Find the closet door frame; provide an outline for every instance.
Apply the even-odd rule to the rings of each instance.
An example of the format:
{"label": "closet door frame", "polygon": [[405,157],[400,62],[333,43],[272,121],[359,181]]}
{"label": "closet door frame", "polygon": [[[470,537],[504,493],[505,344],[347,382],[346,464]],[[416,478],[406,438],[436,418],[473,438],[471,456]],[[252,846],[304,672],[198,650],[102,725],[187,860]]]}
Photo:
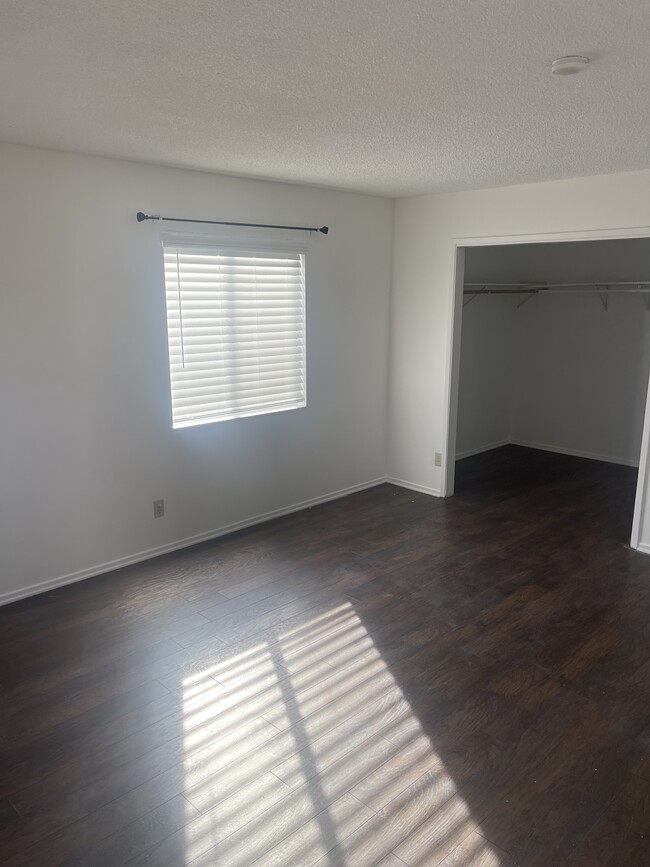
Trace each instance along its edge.
{"label": "closet door frame", "polygon": [[[612,229],[479,237],[460,237],[453,240],[449,254],[452,260],[453,283],[451,289],[453,300],[449,322],[449,351],[445,381],[446,394],[445,403],[446,416],[443,422],[446,445],[443,455],[443,466],[441,495],[446,498],[454,494],[458,398],[460,366],[463,305],[464,267],[465,249],[472,247],[499,246],[524,244],[650,238],[650,226]],[[631,533],[631,547],[650,554],[650,538],[646,544],[639,539],[646,509],[650,507],[646,502],[650,494],[647,476],[649,466],[648,453],[650,446],[650,384],[649,380],[646,402],[633,521]]]}

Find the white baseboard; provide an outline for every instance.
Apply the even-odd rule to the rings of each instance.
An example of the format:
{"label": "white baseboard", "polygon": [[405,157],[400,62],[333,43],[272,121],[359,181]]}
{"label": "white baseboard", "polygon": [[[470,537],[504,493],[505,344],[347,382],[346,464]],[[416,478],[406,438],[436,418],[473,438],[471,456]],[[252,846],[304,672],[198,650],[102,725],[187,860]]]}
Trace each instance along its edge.
{"label": "white baseboard", "polygon": [[469,457],[498,448],[502,447],[511,443],[511,439],[505,439],[500,441],[495,442],[472,449],[456,453],[456,460],[458,460]]}
{"label": "white baseboard", "polygon": [[259,524],[333,500],[391,481],[383,477],[352,486],[259,515],[212,530],[116,559],[13,591],[0,594],[0,606],[63,586],[74,583],[177,550],[192,546],[201,542],[212,540],[236,531]]}
{"label": "white baseboard", "polygon": [[391,484],[418,492],[430,495],[436,497],[441,497],[441,490],[427,486],[419,485],[419,484],[392,477],[387,477],[385,481]]}
{"label": "white baseboard", "polygon": [[633,550],[636,550],[641,553],[648,554],[650,554],[650,544],[644,543],[639,543],[637,547]]}
{"label": "white baseboard", "polygon": [[623,458],[571,449],[564,448],[552,445],[517,439],[507,439],[462,452],[456,453],[456,460],[459,460],[489,451],[510,444],[544,451],[589,459],[621,465],[635,467],[639,467],[639,462]]}
{"label": "white baseboard", "polygon": [[612,456],[587,452],[578,450],[562,448],[557,446],[515,439],[510,439],[511,444],[539,450],[562,454],[610,463],[634,467],[638,467],[640,462]]}

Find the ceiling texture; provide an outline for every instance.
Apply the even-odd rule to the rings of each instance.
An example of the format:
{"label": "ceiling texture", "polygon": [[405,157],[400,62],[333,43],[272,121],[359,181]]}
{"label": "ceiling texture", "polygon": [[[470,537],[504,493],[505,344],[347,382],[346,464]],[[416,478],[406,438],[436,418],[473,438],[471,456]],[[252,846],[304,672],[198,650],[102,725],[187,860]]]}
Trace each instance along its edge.
{"label": "ceiling texture", "polygon": [[[650,65],[649,61],[650,7],[648,0],[55,0],[0,0],[0,140],[177,166],[391,195],[469,189],[650,168]],[[593,61],[578,76],[551,76],[551,59],[566,54],[586,54]]]}

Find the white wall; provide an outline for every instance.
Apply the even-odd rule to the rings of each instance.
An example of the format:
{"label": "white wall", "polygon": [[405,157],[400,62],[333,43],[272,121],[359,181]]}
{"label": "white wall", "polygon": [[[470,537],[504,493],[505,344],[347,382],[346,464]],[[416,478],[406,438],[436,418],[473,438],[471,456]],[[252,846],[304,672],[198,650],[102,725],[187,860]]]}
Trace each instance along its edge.
{"label": "white wall", "polygon": [[516,329],[515,307],[511,298],[503,296],[493,296],[489,298],[476,298],[463,309],[463,322],[456,448],[457,457],[463,457],[510,441]]}
{"label": "white wall", "polygon": [[[511,437],[512,402],[515,370],[516,326],[515,304],[511,298],[495,295],[488,298],[472,297],[462,309],[462,329],[457,417],[456,456],[462,457],[509,442]],[[511,252],[513,248],[495,247],[477,247],[464,250],[464,281],[469,283],[480,282],[518,281],[519,263]]]}
{"label": "white wall", "polygon": [[[645,395],[650,363],[650,315],[639,295],[618,294],[613,289],[606,312],[597,295],[537,296],[518,309],[523,295],[514,300],[498,296],[476,299],[463,310],[457,453],[484,448],[505,440],[630,464],[638,464],[645,406]],[[467,282],[530,281],[603,281],[650,279],[650,239],[467,248],[465,258]]]}
{"label": "white wall", "polygon": [[[597,296],[575,296],[560,298],[550,296],[533,301],[520,311],[523,315],[517,330],[518,341],[517,356],[522,362],[516,366],[515,385],[512,401],[511,439],[515,441],[638,466],[650,359],[650,331],[647,314],[640,298],[631,296],[610,299],[608,312],[604,311]],[[537,310],[527,310],[538,300]]]}
{"label": "white wall", "polygon": [[[0,537],[0,601],[25,595],[45,582],[56,582],[96,572],[111,564],[200,535],[380,478],[385,475],[389,296],[393,203],[387,199],[288,185],[261,182],[27,148],[0,147],[0,245],[2,312],[0,319]],[[136,224],[137,210],[190,217],[330,226],[330,235],[313,238],[308,256],[307,321],[307,409],[174,431],[170,429],[165,312],[158,224]],[[151,501],[165,498],[166,517],[154,521]]]}
{"label": "white wall", "polygon": [[[463,301],[454,294],[456,253],[455,242],[498,241],[504,236],[524,242],[534,240],[529,236],[544,232],[549,240],[574,240],[586,232],[627,235],[650,235],[650,171],[638,172],[469,192],[406,197],[397,201],[396,212],[392,306],[389,475],[430,492],[444,492],[445,468],[434,467],[433,452],[446,450],[452,328],[454,308]],[[650,538],[650,509],[648,527],[642,522],[641,538]]]}

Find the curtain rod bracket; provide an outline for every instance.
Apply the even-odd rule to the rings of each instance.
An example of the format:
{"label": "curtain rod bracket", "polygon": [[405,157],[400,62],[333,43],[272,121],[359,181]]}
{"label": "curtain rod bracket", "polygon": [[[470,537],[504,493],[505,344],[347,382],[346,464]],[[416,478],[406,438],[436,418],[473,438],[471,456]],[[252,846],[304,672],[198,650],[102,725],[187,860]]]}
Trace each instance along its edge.
{"label": "curtain rod bracket", "polygon": [[273,229],[315,232],[326,235],[330,232],[328,226],[315,227],[262,224],[240,222],[192,219],[184,218],[166,217],[158,215],[148,215],[142,212],[137,212],[136,216],[137,222],[142,222],[152,220],[204,224]]}

